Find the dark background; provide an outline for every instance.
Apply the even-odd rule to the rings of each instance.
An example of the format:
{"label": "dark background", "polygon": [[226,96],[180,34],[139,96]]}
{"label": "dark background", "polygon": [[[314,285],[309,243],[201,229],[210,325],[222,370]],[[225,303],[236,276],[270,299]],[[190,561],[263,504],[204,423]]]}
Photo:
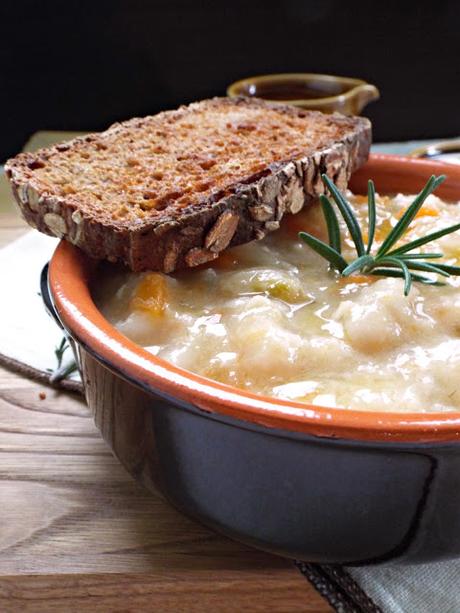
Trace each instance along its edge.
{"label": "dark background", "polygon": [[18,151],[33,132],[40,129],[99,130],[120,119],[152,113],[200,98],[224,94],[227,84],[236,79],[255,74],[292,71],[319,72],[360,77],[377,85],[381,91],[381,100],[369,106],[365,112],[373,121],[375,141],[431,137],[446,137],[460,134],[459,108],[460,3],[456,1],[410,2],[349,2],[337,0],[286,0],[277,2],[243,1],[238,0],[197,2],[125,0],[38,2],[0,0],[0,49],[2,60],[0,75],[0,162]]}

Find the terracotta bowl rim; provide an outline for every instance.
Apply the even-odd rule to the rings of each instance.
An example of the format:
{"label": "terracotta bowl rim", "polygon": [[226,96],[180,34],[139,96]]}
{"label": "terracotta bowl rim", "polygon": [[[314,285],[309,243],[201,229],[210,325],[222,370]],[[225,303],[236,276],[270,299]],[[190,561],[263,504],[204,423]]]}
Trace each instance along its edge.
{"label": "terracotta bowl rim", "polygon": [[[89,286],[96,263],[77,248],[65,241],[61,241],[51,260],[49,270],[49,287],[59,316],[64,326],[74,339],[117,373],[147,390],[155,391],[183,406],[192,405],[202,410],[277,429],[318,436],[365,441],[406,442],[452,442],[460,440],[460,412],[403,413],[341,409],[305,404],[258,395],[223,384],[185,370],[154,356],[116,330],[102,315],[92,300]],[[460,201],[460,167],[443,163],[391,155],[371,155],[367,166],[375,172],[388,173],[405,171],[427,177],[433,173],[448,175],[446,186],[452,180]],[[366,172],[366,166],[354,175]]]}

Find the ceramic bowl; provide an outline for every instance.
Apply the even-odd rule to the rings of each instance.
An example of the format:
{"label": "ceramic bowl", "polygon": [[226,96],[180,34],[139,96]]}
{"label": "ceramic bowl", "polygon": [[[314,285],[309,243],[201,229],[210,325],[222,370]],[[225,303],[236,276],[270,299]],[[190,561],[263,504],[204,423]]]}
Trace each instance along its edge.
{"label": "ceramic bowl", "polygon": [[460,164],[460,139],[450,139],[450,140],[434,143],[414,149],[408,154],[412,157],[427,158],[438,161]]}
{"label": "ceramic bowl", "polygon": [[[119,333],[101,314],[91,298],[91,285],[97,279],[98,265],[67,242],[60,242],[43,279],[43,296],[74,345],[89,405],[103,437],[127,470],[149,488],[159,490],[175,506],[213,529],[251,545],[282,555],[322,563],[364,563],[394,560],[418,562],[460,555],[460,413],[390,413],[332,409],[259,396],[187,372],[154,356]],[[447,177],[438,194],[449,201],[460,201],[460,168],[423,160],[377,155],[352,177],[351,189],[365,192],[367,179],[372,176],[380,193],[416,192],[432,173],[445,173]]]}
{"label": "ceramic bowl", "polygon": [[241,96],[258,97],[274,102],[289,104],[306,109],[331,113],[336,111],[349,115],[359,115],[365,106],[370,102],[380,97],[378,89],[374,86],[360,79],[312,73],[286,73],[251,77],[232,83],[227,90],[227,96]]}

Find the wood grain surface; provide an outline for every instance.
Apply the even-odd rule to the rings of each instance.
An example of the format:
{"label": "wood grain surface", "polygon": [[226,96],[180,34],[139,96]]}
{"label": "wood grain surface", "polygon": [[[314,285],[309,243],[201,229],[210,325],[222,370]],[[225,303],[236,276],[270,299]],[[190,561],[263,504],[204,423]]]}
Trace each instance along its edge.
{"label": "wood grain surface", "polygon": [[[47,388],[0,368],[0,613],[147,611],[301,611],[322,613],[331,609],[288,561],[254,550],[216,534],[178,513],[158,496],[149,493],[131,479],[102,440],[81,398]],[[0,247],[21,234],[25,227],[7,201],[0,201]]]}

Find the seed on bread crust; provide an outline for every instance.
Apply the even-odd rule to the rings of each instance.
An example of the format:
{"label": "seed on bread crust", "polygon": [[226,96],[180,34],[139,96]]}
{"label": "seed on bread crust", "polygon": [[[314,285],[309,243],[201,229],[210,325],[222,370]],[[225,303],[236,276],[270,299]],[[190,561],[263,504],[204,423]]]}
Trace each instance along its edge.
{"label": "seed on bread crust", "polygon": [[200,248],[193,248],[188,251],[185,257],[186,262],[189,267],[194,267],[205,263],[215,259],[218,257],[218,253],[213,252],[206,249]]}
{"label": "seed on bread crust", "polygon": [[211,229],[206,236],[205,243],[205,248],[217,253],[226,248],[229,244],[237,228],[239,219],[238,214],[232,211],[224,211],[219,217]]}
{"label": "seed on bread crust", "polygon": [[173,243],[169,248],[166,253],[163,260],[163,271],[166,273],[172,273],[175,269],[179,254],[179,249],[177,245]]}
{"label": "seed on bread crust", "polygon": [[46,213],[43,218],[44,222],[50,230],[56,237],[61,238],[66,234],[67,230],[67,226],[65,220],[60,216],[54,213]]}
{"label": "seed on bread crust", "polygon": [[78,225],[82,223],[83,219],[83,217],[80,211],[77,210],[72,212],[71,218],[74,223]]}
{"label": "seed on bread crust", "polygon": [[273,205],[262,204],[262,205],[255,206],[249,207],[249,211],[252,218],[257,221],[262,222],[267,221],[273,217],[274,213],[273,209]]}

